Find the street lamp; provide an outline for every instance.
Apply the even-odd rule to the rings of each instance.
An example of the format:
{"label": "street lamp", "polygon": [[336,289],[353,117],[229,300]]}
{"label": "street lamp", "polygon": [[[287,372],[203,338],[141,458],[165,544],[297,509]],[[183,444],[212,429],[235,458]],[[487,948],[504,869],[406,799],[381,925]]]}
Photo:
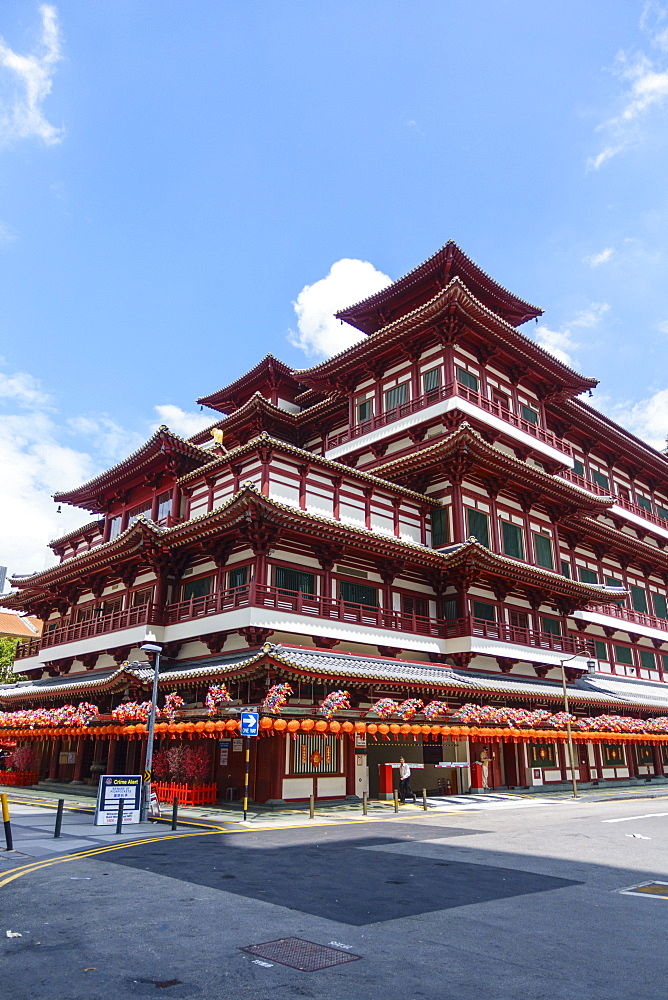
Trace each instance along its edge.
{"label": "street lamp", "polygon": [[157,707],[158,681],[159,674],[160,656],[162,649],[162,645],[152,642],[146,642],[140,647],[143,652],[154,654],[154,671],[150,712],[148,722],[148,739],[145,763],[145,772],[149,777],[144,782],[140,818],[141,822],[147,822],[150,807],[152,776],[152,765],[154,732]]}
{"label": "street lamp", "polygon": [[[569,703],[566,684],[565,663],[566,663],[585,653],[590,653],[589,649],[584,648],[578,651],[571,656],[560,660],[561,673],[564,703],[564,708],[566,715],[567,743],[568,743],[573,795],[574,800],[578,798],[577,782],[575,774],[575,758],[570,719]],[[589,668],[593,661],[590,660],[586,662]]]}

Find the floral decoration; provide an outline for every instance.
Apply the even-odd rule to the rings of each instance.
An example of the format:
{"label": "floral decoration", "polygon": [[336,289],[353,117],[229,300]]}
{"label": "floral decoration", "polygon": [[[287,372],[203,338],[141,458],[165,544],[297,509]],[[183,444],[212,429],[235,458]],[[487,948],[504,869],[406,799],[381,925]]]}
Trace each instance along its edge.
{"label": "floral decoration", "polygon": [[424,706],[424,702],[419,699],[407,699],[398,706],[397,713],[401,718],[407,721],[413,718]]}
{"label": "floral decoration", "polygon": [[150,714],[151,706],[151,702],[147,701],[140,703],[136,702],[130,702],[122,703],[112,710],[112,716],[115,721],[121,724],[127,724],[131,722],[147,722]]}
{"label": "floral decoration", "polygon": [[430,720],[447,715],[448,711],[447,703],[435,700],[425,706],[422,713],[426,718]]}
{"label": "floral decoration", "polygon": [[221,683],[216,685],[211,685],[208,690],[205,701],[209,716],[213,716],[219,710],[220,706],[231,701],[231,697],[225,685]]}
{"label": "floral decoration", "polygon": [[280,714],[293,692],[291,686],[287,683],[280,683],[272,686],[267,693],[261,705],[261,710],[275,714]]}
{"label": "floral decoration", "polygon": [[348,691],[344,690],[337,690],[327,695],[317,711],[327,719],[331,719],[336,712],[350,709],[350,695]]}
{"label": "floral decoration", "polygon": [[385,718],[398,715],[399,703],[393,699],[387,698],[376,701],[371,707],[370,712],[377,715],[382,718]]}
{"label": "floral decoration", "polygon": [[185,703],[183,698],[174,691],[166,696],[164,705],[161,713],[171,723],[173,723],[177,713],[184,705]]}

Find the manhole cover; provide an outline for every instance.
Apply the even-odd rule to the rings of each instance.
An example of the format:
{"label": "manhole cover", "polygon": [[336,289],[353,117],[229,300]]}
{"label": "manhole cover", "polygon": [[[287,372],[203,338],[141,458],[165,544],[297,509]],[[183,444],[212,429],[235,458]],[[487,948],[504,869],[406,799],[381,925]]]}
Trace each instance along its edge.
{"label": "manhole cover", "polygon": [[289,937],[255,945],[251,945],[240,950],[301,971],[315,971],[357,960],[362,957],[336,948],[321,945],[295,937]]}
{"label": "manhole cover", "polygon": [[624,890],[620,890],[621,894],[643,895],[647,895],[663,899],[668,899],[668,882],[662,881],[652,881],[635,886]]}

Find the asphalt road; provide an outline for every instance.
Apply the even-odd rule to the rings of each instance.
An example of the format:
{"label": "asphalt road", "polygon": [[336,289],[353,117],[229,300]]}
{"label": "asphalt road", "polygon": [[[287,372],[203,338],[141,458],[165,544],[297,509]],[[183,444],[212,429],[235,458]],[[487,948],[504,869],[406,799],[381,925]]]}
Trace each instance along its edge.
{"label": "asphalt road", "polygon": [[[125,844],[119,850],[66,860],[46,858],[31,870],[21,871],[31,858],[3,860],[0,866],[0,938],[3,1000],[108,1000],[164,995],[176,1000],[238,997],[249,1000],[276,998],[444,1000],[663,1000],[668,992],[664,943],[668,929],[668,900],[659,893],[625,894],[623,890],[658,879],[668,882],[668,799],[597,803],[564,802],[450,815],[401,814],[398,820],[203,835]],[[312,972],[279,963],[277,956],[300,965],[321,957],[308,944],[289,953],[286,943],[259,956],[240,949],[293,937],[330,948],[325,957],[338,963]]]}

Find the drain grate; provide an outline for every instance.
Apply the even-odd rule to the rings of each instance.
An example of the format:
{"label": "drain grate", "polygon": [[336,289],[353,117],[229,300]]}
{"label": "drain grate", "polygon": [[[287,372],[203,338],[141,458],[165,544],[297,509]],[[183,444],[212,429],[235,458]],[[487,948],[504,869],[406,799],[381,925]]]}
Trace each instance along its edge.
{"label": "drain grate", "polygon": [[307,972],[320,970],[360,959],[362,957],[332,947],[320,945],[297,937],[289,937],[255,945],[248,946],[239,950],[298,970]]}

